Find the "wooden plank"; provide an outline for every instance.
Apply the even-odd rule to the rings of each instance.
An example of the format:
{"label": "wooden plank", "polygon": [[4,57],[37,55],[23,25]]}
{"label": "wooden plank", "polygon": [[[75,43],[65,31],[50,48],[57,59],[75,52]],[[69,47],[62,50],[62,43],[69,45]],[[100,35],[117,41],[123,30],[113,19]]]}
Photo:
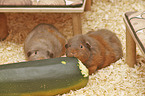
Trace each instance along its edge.
{"label": "wooden plank", "polygon": [[53,13],[80,13],[84,12],[86,1],[87,0],[84,0],[84,2],[82,6],[80,7],[62,7],[64,8],[60,7],[54,7],[56,8],[52,7],[0,7],[0,12],[28,12],[26,13],[30,12],[33,13],[31,12],[36,12],[34,13],[38,12]]}

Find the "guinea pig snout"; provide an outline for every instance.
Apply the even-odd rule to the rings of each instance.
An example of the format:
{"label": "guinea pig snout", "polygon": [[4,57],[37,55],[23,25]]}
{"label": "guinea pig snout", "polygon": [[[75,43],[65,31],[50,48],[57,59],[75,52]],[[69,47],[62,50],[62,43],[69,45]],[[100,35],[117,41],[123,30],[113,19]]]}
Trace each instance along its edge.
{"label": "guinea pig snout", "polygon": [[76,52],[71,52],[70,54],[73,56],[77,55],[76,54]]}
{"label": "guinea pig snout", "polygon": [[66,55],[69,57],[77,57],[77,51],[75,50],[69,50]]}

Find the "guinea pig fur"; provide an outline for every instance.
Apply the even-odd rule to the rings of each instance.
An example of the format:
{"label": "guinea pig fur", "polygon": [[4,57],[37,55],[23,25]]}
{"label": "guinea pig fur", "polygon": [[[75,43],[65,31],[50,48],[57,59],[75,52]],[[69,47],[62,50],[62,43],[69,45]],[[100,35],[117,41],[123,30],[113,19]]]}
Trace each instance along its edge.
{"label": "guinea pig fur", "polygon": [[59,57],[65,54],[65,50],[66,50],[65,48],[66,40],[64,36],[52,25],[48,24],[40,24],[36,26],[28,35],[25,40],[24,45],[24,51],[26,56],[28,60],[35,60],[46,59]]}
{"label": "guinea pig fur", "polygon": [[123,56],[122,47],[121,43],[117,36],[112,32],[108,30],[104,29],[99,29],[101,30],[89,32],[87,34],[81,35],[77,35],[70,39],[69,39],[67,44],[65,45],[66,49],[66,55],[69,57],[75,57],[82,61],[82,62],[88,69],[90,74],[94,73],[97,69],[103,68],[107,66],[121,58]]}

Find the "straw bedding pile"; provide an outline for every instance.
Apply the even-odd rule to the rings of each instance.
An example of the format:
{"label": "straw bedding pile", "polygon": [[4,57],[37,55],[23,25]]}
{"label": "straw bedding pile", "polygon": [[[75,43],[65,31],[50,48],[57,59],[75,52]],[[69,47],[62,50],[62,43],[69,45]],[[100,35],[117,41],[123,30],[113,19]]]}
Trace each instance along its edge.
{"label": "straw bedding pile", "polygon": [[[137,64],[136,66],[135,64],[135,68],[130,68],[126,63],[125,54],[126,56],[125,45],[125,25],[123,21],[123,16],[125,12],[130,11],[141,11],[145,9],[145,1],[143,0],[93,0],[92,11],[83,13],[81,17],[82,17],[82,25],[83,33],[87,33],[89,31],[104,28],[108,29],[116,33],[120,40],[121,40],[123,48],[124,57],[116,62],[107,67],[100,70],[96,71],[96,73],[91,76],[90,77],[87,86],[79,90],[74,91],[70,91],[69,93],[61,95],[64,96],[145,96],[145,59],[142,55],[138,48],[137,51],[138,55]],[[8,24],[9,28],[9,33],[10,33],[8,37],[5,41],[1,41],[0,44],[0,64],[4,64],[9,63],[25,61],[25,58],[23,48],[23,42],[27,35],[33,27],[40,23],[48,23],[52,24],[58,28],[63,34],[69,38],[72,36],[72,32],[71,15],[59,14],[38,14],[27,13],[29,14],[23,13],[7,13]]]}

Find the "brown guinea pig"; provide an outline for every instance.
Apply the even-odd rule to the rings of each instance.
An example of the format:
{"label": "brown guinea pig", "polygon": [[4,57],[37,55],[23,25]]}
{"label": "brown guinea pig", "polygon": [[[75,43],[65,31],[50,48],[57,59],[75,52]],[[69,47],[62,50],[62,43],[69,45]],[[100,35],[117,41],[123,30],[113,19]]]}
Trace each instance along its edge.
{"label": "brown guinea pig", "polygon": [[0,40],[4,40],[8,35],[9,33],[8,32],[7,19],[6,15],[4,13],[0,13]]}
{"label": "brown guinea pig", "polygon": [[89,74],[95,73],[94,72],[98,69],[103,68],[107,66],[116,61],[123,56],[122,47],[120,40],[117,37],[114,33],[110,31],[105,29],[103,29],[93,32],[88,32],[87,34],[83,35],[77,35],[72,38],[68,40],[68,42],[65,47],[66,47],[66,55],[69,57],[75,57],[82,61],[82,63],[84,63],[89,70]]}
{"label": "brown guinea pig", "polygon": [[0,0],[0,5],[32,5],[32,1],[30,0]]}
{"label": "brown guinea pig", "polygon": [[64,36],[52,25],[48,24],[40,24],[36,26],[28,35],[25,40],[24,45],[24,51],[26,56],[28,60],[35,60],[46,59],[59,57],[65,54],[65,48],[66,40]]}

